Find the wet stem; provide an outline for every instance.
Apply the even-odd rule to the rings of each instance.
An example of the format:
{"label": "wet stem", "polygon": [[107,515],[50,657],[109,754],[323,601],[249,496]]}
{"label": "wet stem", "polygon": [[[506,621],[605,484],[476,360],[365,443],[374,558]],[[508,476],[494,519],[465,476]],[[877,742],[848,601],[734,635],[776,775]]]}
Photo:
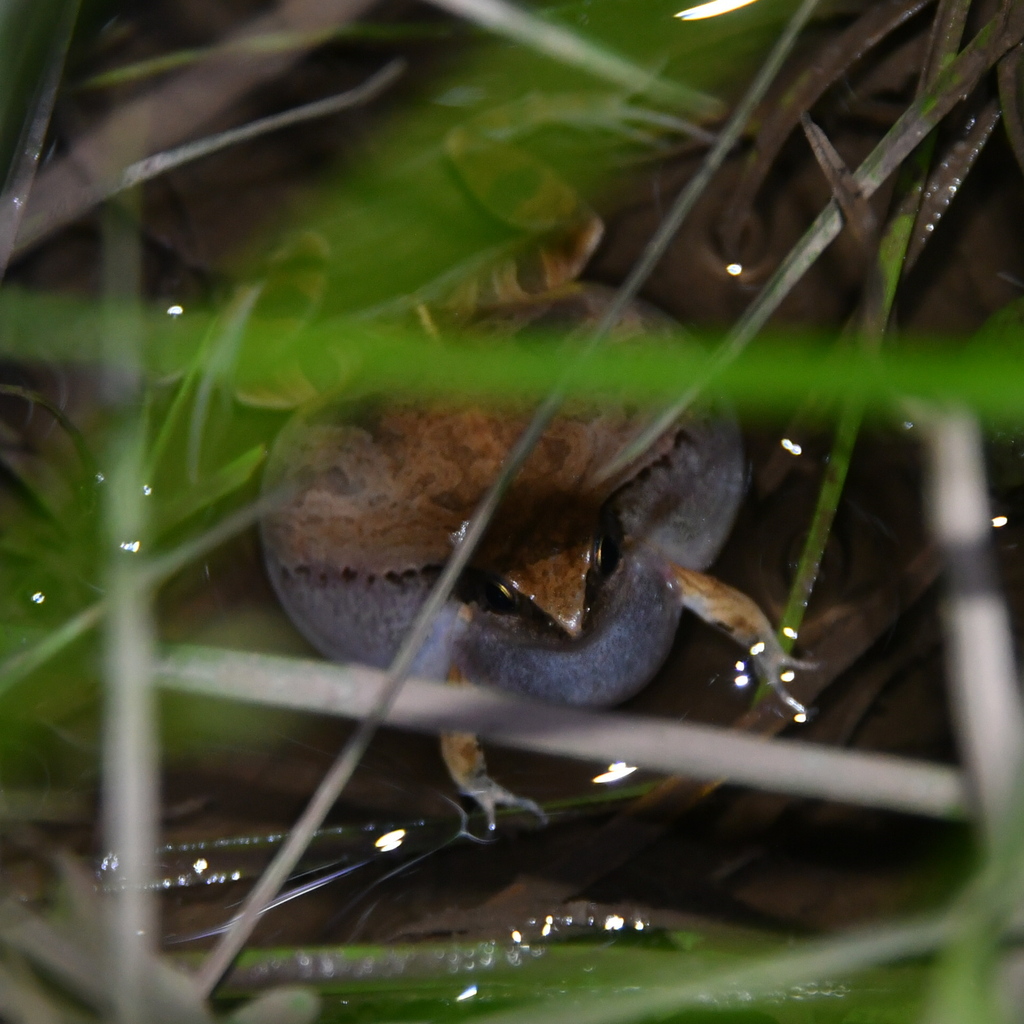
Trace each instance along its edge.
{"label": "wet stem", "polygon": [[852,455],[863,417],[863,406],[859,398],[845,402],[841,411],[818,500],[785,608],[779,624],[779,640],[785,651],[791,651],[802,622],[813,588],[817,579],[825,549],[847,476]]}
{"label": "wet stem", "polygon": [[[860,316],[861,344],[867,351],[877,351],[886,334],[935,145],[936,135],[934,129],[907,162],[899,189],[899,195],[878,245],[874,265],[866,283]],[[848,472],[850,462],[863,417],[863,402],[854,397],[843,402],[816,508],[779,626],[779,641],[788,654],[797,636],[816,580]],[[921,77],[918,96],[933,85],[938,72],[952,61],[958,51],[970,0],[942,0],[933,23],[928,55]],[[771,691],[763,682],[756,695],[759,701]]]}

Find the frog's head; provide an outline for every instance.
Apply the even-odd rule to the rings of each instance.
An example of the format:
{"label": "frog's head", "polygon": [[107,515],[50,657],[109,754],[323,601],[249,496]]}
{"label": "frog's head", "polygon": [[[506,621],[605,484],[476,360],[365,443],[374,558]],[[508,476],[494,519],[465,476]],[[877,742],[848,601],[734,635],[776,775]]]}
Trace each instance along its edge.
{"label": "frog's head", "polygon": [[614,570],[619,558],[619,543],[612,528],[604,524],[599,506],[564,495],[550,494],[546,500],[536,503],[534,515],[524,514],[523,508],[499,519],[475,561],[480,570],[476,578],[474,599],[493,613],[544,619],[576,639],[585,629],[589,606],[602,579]]}

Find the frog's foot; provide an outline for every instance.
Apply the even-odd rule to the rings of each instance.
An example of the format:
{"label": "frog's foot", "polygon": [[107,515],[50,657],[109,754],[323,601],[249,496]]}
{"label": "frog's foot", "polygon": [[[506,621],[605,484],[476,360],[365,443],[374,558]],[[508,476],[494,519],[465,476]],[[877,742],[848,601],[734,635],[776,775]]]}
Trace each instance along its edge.
{"label": "frog's foot", "polygon": [[498,784],[488,776],[485,759],[477,736],[471,733],[446,733],[441,735],[441,751],[450,774],[461,792],[470,797],[479,805],[486,815],[489,830],[494,830],[496,807],[503,806],[517,808],[535,815],[543,825],[547,823],[547,817],[539,805],[530,799],[518,796]]}
{"label": "frog's foot", "polygon": [[816,663],[795,658],[783,650],[769,621],[757,604],[745,594],[708,575],[684,568],[673,563],[670,567],[670,580],[682,605],[696,614],[708,623],[729,635],[749,653],[759,675],[802,720],[806,720],[808,710],[789,693],[786,684],[794,678],[796,669],[811,669]]}

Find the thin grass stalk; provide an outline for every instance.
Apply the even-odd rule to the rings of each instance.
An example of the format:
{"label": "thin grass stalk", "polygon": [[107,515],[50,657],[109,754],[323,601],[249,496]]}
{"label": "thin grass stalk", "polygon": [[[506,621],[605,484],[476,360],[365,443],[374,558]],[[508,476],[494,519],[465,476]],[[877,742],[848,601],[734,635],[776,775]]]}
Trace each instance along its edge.
{"label": "thin grass stalk", "polygon": [[1022,96],[1020,75],[1022,58],[1024,58],[1024,46],[1019,45],[1000,61],[998,76],[999,100],[1009,141],[1020,168],[1024,171],[1024,117],[1022,117]]}
{"label": "thin grass stalk", "polygon": [[30,405],[38,406],[46,411],[58,424],[71,442],[84,468],[90,471],[95,470],[95,460],[81,431],[58,405],[39,392],[32,389],[12,384],[0,384],[0,394],[20,398]]}
{"label": "thin grass stalk", "polygon": [[67,0],[50,38],[50,51],[32,103],[25,120],[12,165],[0,196],[0,281],[5,276],[32,187],[63,72],[67,51],[78,15],[80,0]]}
{"label": "thin grass stalk", "polygon": [[[138,553],[148,543],[143,477],[145,433],[138,412],[142,379],[140,297],[141,293],[141,248],[137,228],[139,196],[136,191],[105,207],[103,221],[103,279],[105,371],[102,390],[116,423],[104,493],[105,542],[108,555],[103,646],[104,675],[102,809],[106,856],[116,859],[122,888],[114,895],[109,927],[115,1016],[120,1024],[135,1024],[150,1014],[151,967],[159,940],[157,909],[150,887],[157,836],[157,770],[155,708],[152,674],[155,640],[150,589],[141,576]],[[140,129],[120,140],[120,151],[110,155],[118,163],[144,136]]]}
{"label": "thin grass stalk", "polygon": [[[791,650],[798,634],[819,572],[825,549],[844,486],[863,416],[863,405],[858,399],[845,403],[840,415],[824,478],[819,493],[809,532],[805,541],[783,613],[778,626],[780,643],[787,652]],[[763,696],[767,691],[762,683],[758,696]]]}
{"label": "thin grass stalk", "polygon": [[[186,476],[193,485],[199,480],[202,443],[211,402],[218,386],[231,377],[244,334],[254,308],[265,288],[265,281],[239,287],[224,319],[223,327],[212,336],[210,346],[205,346],[195,365],[195,388],[188,428],[185,454]],[[179,391],[179,396],[185,400],[192,396],[192,374],[188,374]],[[169,412],[178,412],[177,401]],[[164,439],[158,436],[158,444]]]}
{"label": "thin grass stalk", "polygon": [[[935,966],[933,983],[925,1018],[927,1024],[958,1024],[962,1021],[998,1022],[1019,1017],[1019,1008],[1001,999],[999,972],[1006,934],[1020,928],[1020,901],[1024,893],[1024,779],[1024,775],[1017,779],[1011,804],[1002,822],[993,830],[988,855],[979,872],[951,907],[952,933]],[[1019,950],[1006,955],[1019,957]]]}
{"label": "thin grass stalk", "polygon": [[380,42],[432,41],[448,38],[456,34],[456,28],[447,25],[417,24],[358,23],[309,33],[270,33],[246,39],[237,43],[180,49],[88,76],[71,87],[77,92],[99,90],[141,81],[206,60],[231,58],[246,59],[264,53],[273,53],[297,50],[305,51],[337,41]]}
{"label": "thin grass stalk", "polygon": [[75,641],[89,632],[100,623],[106,608],[105,602],[97,602],[79,612],[56,628],[47,632],[40,641],[10,657],[0,667],[0,696],[60,653]]}
{"label": "thin grass stalk", "polygon": [[392,85],[406,70],[406,62],[402,59],[394,59],[360,85],[345,92],[293,108],[281,113],[257,119],[246,124],[145,158],[126,167],[105,198],[154,178],[171,170],[229,147],[253,140],[275,131],[307,121],[325,117],[370,102]]}
{"label": "thin grass stalk", "polygon": [[[934,128],[904,166],[904,171],[896,192],[900,197],[891,215],[875,261],[869,272],[861,319],[862,336],[875,348],[880,342],[889,324],[899,282],[905,270],[907,254],[911,243],[937,141]],[[918,99],[934,85],[940,72],[951,64],[958,52],[972,0],[940,0],[931,28],[928,49],[916,92]]]}

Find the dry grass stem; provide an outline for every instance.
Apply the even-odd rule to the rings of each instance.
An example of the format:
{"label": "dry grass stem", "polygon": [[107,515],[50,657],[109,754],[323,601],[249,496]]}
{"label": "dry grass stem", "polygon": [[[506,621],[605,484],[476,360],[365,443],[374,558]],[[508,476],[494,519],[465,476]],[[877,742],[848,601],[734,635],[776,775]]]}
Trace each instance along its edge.
{"label": "dry grass stem", "polygon": [[[946,818],[962,816],[964,795],[959,775],[949,767],[886,755],[840,750],[800,741],[762,739],[719,728],[623,714],[605,714],[528,702],[486,688],[454,687],[422,680],[408,680],[387,714],[388,725],[434,734],[443,731],[472,732],[514,748],[597,761],[623,761],[656,771],[735,783],[812,798],[829,799]],[[372,714],[387,681],[384,673],[368,668],[187,647],[179,649],[159,665],[160,684],[177,690],[356,718]]]}
{"label": "dry grass stem", "polygon": [[991,545],[991,521],[980,432],[976,419],[964,412],[938,415],[930,423],[929,448],[931,467],[931,516],[933,529],[945,555],[949,591],[946,610],[947,660],[956,722],[963,756],[978,800],[983,823],[990,836],[1008,810],[1024,760],[1024,718],[1008,614],[999,589]]}
{"label": "dry grass stem", "polygon": [[130,441],[120,454],[119,464],[111,475],[108,518],[112,556],[108,584],[105,642],[105,699],[103,789],[106,856],[117,858],[117,875],[124,887],[116,894],[111,937],[118,1018],[124,1024],[145,1018],[150,959],[158,942],[157,908],[149,886],[153,872],[152,856],[156,847],[158,798],[155,711],[151,674],[154,635],[149,592],[130,552],[120,548],[125,539],[139,537],[141,503],[131,492],[142,492]]}
{"label": "dry grass stem", "polygon": [[401,59],[394,59],[356,88],[273,115],[258,119],[241,126],[145,158],[132,164],[126,168],[110,194],[139,184],[184,164],[227,148],[302,122],[327,116],[368,102],[379,95],[398,79],[405,70],[406,62]]}

